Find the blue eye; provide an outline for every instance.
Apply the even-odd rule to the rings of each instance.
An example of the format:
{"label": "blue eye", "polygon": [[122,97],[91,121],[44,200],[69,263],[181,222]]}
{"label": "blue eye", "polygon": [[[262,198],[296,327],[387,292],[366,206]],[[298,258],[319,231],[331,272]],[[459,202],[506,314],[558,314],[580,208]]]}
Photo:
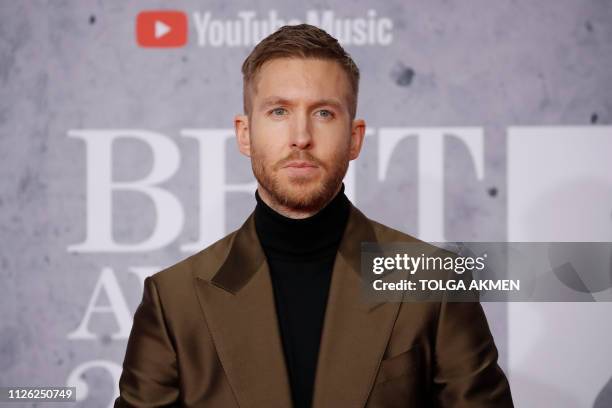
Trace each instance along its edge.
{"label": "blue eye", "polygon": [[331,111],[327,110],[323,109],[325,110],[321,110],[317,112],[326,113],[321,117],[327,118],[329,118],[333,117],[333,113]]}
{"label": "blue eye", "polygon": [[287,111],[283,108],[276,108],[272,110],[271,109],[271,113],[277,116],[279,116],[274,113],[280,111],[286,112],[284,111]]}

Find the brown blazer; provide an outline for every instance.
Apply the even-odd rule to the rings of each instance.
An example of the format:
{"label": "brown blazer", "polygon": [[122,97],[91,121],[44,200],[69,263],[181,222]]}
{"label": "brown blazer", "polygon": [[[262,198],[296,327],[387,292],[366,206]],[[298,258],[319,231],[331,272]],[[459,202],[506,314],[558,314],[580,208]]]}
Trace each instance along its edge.
{"label": "brown blazer", "polygon": [[[258,241],[252,213],[240,228],[198,253],[146,279],[143,298],[135,314],[119,384],[120,394],[114,407],[148,407],[171,406],[196,407],[289,408],[292,404],[267,261]],[[368,304],[361,302],[360,242],[419,242],[415,238],[371,220],[351,204],[350,216],[334,264],[315,380],[313,408],[454,407],[513,407],[507,379],[497,363],[498,353],[480,303],[425,302]]]}

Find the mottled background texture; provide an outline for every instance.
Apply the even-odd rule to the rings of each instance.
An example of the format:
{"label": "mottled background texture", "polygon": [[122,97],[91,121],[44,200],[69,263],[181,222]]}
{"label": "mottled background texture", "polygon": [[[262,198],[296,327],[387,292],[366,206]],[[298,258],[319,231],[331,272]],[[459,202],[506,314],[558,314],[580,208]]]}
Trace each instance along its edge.
{"label": "mottled background texture", "polygon": [[[57,1],[0,1],[0,386],[75,385],[79,401],[69,407],[109,407],[114,398],[133,313],[141,298],[143,278],[186,257],[238,227],[255,205],[249,160],[238,153],[232,138],[232,118],[242,110],[241,64],[254,43],[213,46],[225,22],[239,21],[239,12],[254,11],[254,20],[267,20],[272,11],[280,18],[306,20],[307,13],[331,11],[335,20],[391,21],[390,37],[370,44],[345,44],[362,73],[358,115],[367,121],[368,133],[361,157],[352,163],[346,189],[354,203],[371,218],[426,240],[506,241],[612,241],[612,2],[608,0],[395,1],[176,1]],[[509,376],[517,407],[612,407],[612,305],[608,303],[559,303],[521,304],[489,303],[484,305],[500,352],[500,363]],[[135,40],[135,20],[140,11],[172,7],[188,15],[188,43],[178,48],[141,48]],[[109,189],[107,181],[137,183],[157,170],[160,176],[153,184],[169,198],[164,206],[144,191]],[[209,17],[210,30],[199,44],[195,14]],[[161,241],[138,249],[160,227]],[[13,407],[45,405],[13,402]]]}

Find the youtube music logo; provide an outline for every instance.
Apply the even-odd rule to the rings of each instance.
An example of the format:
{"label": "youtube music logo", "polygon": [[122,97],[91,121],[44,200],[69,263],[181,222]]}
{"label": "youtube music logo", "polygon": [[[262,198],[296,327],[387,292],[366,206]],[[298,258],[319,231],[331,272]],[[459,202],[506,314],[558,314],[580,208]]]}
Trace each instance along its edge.
{"label": "youtube music logo", "polygon": [[182,11],[168,10],[156,10],[152,11],[144,11],[139,13],[136,20],[136,36],[138,45],[142,47],[183,47],[187,42],[187,35],[188,27],[186,14]]}

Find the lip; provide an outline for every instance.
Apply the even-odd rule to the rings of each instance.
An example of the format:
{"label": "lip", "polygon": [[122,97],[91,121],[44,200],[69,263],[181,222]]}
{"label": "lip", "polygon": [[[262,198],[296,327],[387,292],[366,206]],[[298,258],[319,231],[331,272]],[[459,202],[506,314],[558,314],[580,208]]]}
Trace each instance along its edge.
{"label": "lip", "polygon": [[292,161],[285,166],[283,167],[298,168],[314,168],[319,167],[313,163],[306,161]]}

